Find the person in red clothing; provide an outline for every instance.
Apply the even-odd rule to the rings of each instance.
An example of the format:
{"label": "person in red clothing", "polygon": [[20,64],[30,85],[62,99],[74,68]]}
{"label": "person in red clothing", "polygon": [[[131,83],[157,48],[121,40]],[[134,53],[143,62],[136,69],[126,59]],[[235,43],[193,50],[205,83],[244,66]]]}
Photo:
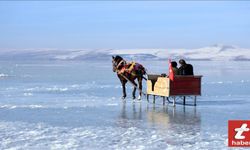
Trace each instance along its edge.
{"label": "person in red clothing", "polygon": [[177,62],[176,61],[172,61],[171,64],[174,74],[175,75],[179,75],[177,64]]}

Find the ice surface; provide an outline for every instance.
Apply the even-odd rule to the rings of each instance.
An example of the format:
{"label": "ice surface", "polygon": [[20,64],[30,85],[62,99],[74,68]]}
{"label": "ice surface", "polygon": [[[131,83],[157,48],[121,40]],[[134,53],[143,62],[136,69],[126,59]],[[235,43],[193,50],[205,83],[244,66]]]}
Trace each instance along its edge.
{"label": "ice surface", "polygon": [[[170,105],[162,106],[162,98],[157,98],[155,105],[146,102],[144,96],[141,102],[132,100],[132,86],[127,85],[127,99],[124,101],[120,99],[122,93],[121,85],[115,73],[112,72],[111,60],[104,61],[1,61],[0,66],[0,74],[7,75],[0,78],[0,149],[113,149],[228,149],[227,144],[227,121],[230,119],[249,119],[250,93],[250,82],[249,78],[250,72],[249,68],[250,62],[231,61],[222,63],[219,61],[187,61],[193,64],[195,74],[203,75],[202,84],[202,96],[198,98],[198,107],[177,105],[175,108]],[[147,69],[149,73],[168,73],[168,61],[150,61],[140,61]],[[188,100],[187,103],[190,104],[194,101]]]}

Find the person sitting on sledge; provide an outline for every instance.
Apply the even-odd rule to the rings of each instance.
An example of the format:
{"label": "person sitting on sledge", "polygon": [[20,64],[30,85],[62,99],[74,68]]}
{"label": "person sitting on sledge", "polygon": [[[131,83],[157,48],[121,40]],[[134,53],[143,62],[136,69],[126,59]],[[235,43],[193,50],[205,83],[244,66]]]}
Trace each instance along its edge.
{"label": "person sitting on sledge", "polygon": [[171,64],[174,74],[175,75],[179,75],[177,64],[177,62],[176,61],[172,61]]}
{"label": "person sitting on sledge", "polygon": [[179,62],[180,66],[181,65],[178,70],[179,75],[194,75],[193,70],[193,66],[190,64],[188,64],[184,61],[186,60],[180,59]]}

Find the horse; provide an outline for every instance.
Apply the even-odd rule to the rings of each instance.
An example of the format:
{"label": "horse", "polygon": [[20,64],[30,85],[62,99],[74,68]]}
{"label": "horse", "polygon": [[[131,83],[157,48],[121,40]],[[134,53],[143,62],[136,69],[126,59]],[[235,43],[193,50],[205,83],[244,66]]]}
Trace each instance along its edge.
{"label": "horse", "polygon": [[126,84],[127,82],[131,82],[134,86],[134,88],[132,94],[133,99],[137,98],[136,97],[135,94],[136,92],[137,84],[135,81],[135,79],[137,79],[139,86],[139,95],[138,100],[142,99],[141,98],[142,92],[142,80],[145,79],[146,79],[143,75],[147,74],[146,73],[146,70],[141,64],[133,62],[131,63],[127,63],[121,56],[117,55],[116,57],[112,56],[113,73],[114,72],[116,72],[119,79],[122,85],[122,89],[123,93],[122,99],[125,99],[126,97]]}

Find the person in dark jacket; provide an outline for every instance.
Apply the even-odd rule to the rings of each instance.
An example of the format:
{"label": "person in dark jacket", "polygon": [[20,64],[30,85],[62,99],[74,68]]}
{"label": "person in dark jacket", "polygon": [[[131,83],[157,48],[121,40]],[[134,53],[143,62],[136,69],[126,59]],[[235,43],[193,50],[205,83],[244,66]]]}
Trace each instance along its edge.
{"label": "person in dark jacket", "polygon": [[193,66],[190,64],[188,64],[184,61],[186,60],[180,59],[179,62],[180,66],[181,65],[178,70],[180,76],[181,75],[194,75],[193,70]]}

